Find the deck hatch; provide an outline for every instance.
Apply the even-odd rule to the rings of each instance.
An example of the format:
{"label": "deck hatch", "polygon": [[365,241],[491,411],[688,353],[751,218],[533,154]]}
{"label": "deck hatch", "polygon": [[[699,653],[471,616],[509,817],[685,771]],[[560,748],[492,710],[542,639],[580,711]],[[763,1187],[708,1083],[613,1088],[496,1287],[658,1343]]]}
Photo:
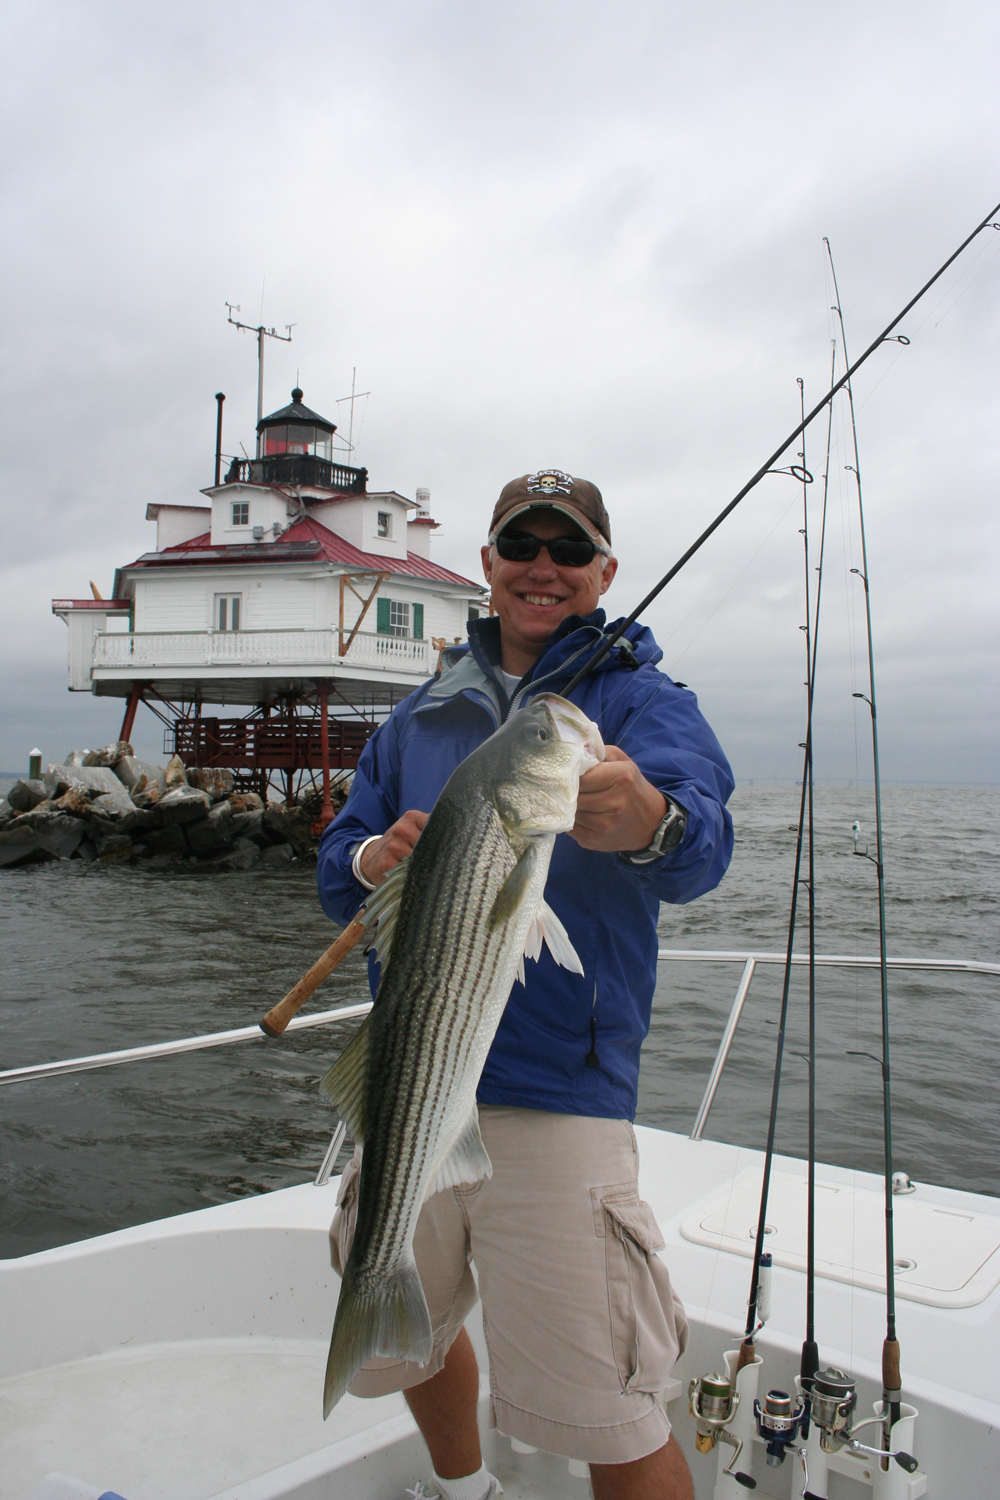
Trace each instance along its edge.
{"label": "deck hatch", "polygon": [[[1000,1218],[910,1198],[894,1201],[895,1250],[897,1261],[896,1288],[898,1296],[940,1307],[966,1307],[982,1303],[1000,1282]],[[884,1203],[880,1192],[846,1183],[816,1180],[816,1274],[884,1293]],[[760,1172],[741,1173],[731,1188],[682,1222],[681,1233],[685,1239],[750,1258],[753,1253],[760,1193]],[[767,1217],[769,1229],[767,1246],[777,1266],[804,1271],[806,1264],[806,1219],[807,1185],[805,1173],[774,1172],[771,1179]]]}

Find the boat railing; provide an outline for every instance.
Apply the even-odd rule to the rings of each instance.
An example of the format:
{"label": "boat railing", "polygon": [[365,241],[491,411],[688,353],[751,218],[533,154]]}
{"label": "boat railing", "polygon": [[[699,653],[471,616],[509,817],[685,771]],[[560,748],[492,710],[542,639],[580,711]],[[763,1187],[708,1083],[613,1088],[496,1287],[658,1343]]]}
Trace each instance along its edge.
{"label": "boat railing", "polygon": [[[268,1040],[257,1024],[245,1027],[0,1071],[0,1087],[246,1042],[262,1043]],[[739,982],[690,1134],[692,1140],[701,1140],[758,966],[784,965],[786,958],[783,953],[762,951],[659,949],[658,961],[742,965]],[[890,958],[886,961],[890,970],[966,973],[1000,976],[1000,964],[968,959]],[[369,1001],[294,1017],[287,1027],[291,1032],[362,1019],[370,1012],[373,1003]],[[814,957],[817,968],[879,968],[879,957],[820,953]],[[327,1182],[344,1136],[344,1126],[339,1125],[315,1180],[317,1186]],[[791,960],[794,966],[809,965],[809,956],[796,953]]]}

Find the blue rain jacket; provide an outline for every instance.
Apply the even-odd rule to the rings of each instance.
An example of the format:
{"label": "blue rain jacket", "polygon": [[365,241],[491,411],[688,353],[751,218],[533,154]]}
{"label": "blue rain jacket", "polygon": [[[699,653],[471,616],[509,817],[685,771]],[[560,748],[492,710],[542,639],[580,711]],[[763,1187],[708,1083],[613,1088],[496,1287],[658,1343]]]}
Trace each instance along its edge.
{"label": "blue rain jacket", "polygon": [[[735,784],[726,756],[697,706],[696,696],[656,670],[663,655],[648,628],[635,624],[626,632],[638,669],[616,647],[574,691],[573,700],[600,728],[605,743],[621,746],[649,781],[688,811],[681,844],[650,865],[634,867],[615,854],[585,850],[566,834],[556,836],[545,898],[563,922],[585,970],[582,977],[556,965],[546,947],[538,962],[525,960],[526,983],[515,983],[477,1090],[479,1102],[611,1118],[635,1118],[641,1045],[648,1032],[657,966],[657,920],[660,901],[683,905],[717,886],[729,864],[733,843],[732,820],[725,806]],[[497,618],[470,622],[470,642],[445,652],[440,673],[397,706],[363,751],[348,799],[321,841],[318,862],[320,904],[332,919],[346,926],[369,894],[350,873],[354,850],[369,835],[382,834],[408,809],[430,811],[454,768],[502,723],[512,709],[499,674],[500,636]],[[537,691],[558,691],[600,642],[606,616],[601,610],[564,620],[536,664],[514,693],[514,704]],[[378,965],[370,956],[371,993],[377,989]],[[595,1024],[597,1067],[591,1056],[591,1019]]]}

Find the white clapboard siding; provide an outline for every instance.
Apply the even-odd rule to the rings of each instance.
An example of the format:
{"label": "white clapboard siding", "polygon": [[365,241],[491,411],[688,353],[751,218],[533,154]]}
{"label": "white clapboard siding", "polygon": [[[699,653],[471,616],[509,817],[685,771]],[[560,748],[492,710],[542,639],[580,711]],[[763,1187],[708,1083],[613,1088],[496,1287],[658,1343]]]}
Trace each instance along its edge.
{"label": "white clapboard siding", "polygon": [[172,574],[167,576],[146,578],[141,597],[136,599],[136,630],[164,632],[208,628],[212,622],[212,603],[215,590],[210,579],[204,576],[189,578]]}
{"label": "white clapboard siding", "polygon": [[463,599],[454,599],[429,596],[425,604],[425,635],[428,639],[432,637],[445,638],[450,644],[457,637],[464,641],[466,637],[467,600]]}
{"label": "white clapboard siding", "polygon": [[[181,573],[152,574],[136,581],[136,630],[155,632],[207,629],[215,624],[214,598],[220,593],[241,595],[241,627],[246,630],[337,629],[340,622],[340,578],[336,575],[317,577],[312,565],[298,574],[283,568],[280,573],[269,570],[209,569],[185,576]],[[377,597],[424,605],[423,638],[466,639],[469,597],[435,593],[433,583],[397,574],[379,587]],[[360,617],[362,602],[347,588],[344,598],[344,629],[349,631]],[[362,630],[375,633],[377,626],[377,606],[374,599],[363,621]],[[358,579],[357,589],[366,598],[373,580]]]}
{"label": "white clapboard siding", "polygon": [[245,611],[245,629],[281,629],[298,628],[309,629],[333,623],[317,618],[317,580],[287,575],[279,576],[272,575],[255,581],[244,589]]}

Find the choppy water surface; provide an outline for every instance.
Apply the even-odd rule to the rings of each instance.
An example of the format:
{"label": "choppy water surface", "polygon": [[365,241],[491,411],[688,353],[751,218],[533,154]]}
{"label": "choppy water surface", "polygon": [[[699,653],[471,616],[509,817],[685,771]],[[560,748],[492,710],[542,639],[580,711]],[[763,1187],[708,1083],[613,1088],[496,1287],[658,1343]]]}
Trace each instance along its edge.
{"label": "choppy water surface", "polygon": [[[183,868],[89,867],[77,861],[0,871],[0,1068],[251,1024],[292,986],[335,935],[318,906],[310,865],[221,876]],[[0,1089],[0,1256],[17,1255],[139,1222],[306,1180],[318,1166],[336,1120],[317,1083],[345,1037],[339,1028],[117,1068]],[[973,976],[893,973],[892,986],[895,1163],[915,1178],[1000,1193],[1000,1087],[997,1076],[1000,980]],[[891,788],[886,792],[890,954],[1000,959],[1000,891],[995,854],[1000,793],[993,789]],[[662,908],[660,927],[663,947],[780,950],[785,941],[799,793],[794,787],[739,787],[732,801],[738,839],[730,872],[719,891],[686,908]],[[877,1063],[849,1052],[880,1052],[877,972],[819,971],[818,1152],[822,1160],[879,1170],[881,1142],[881,1081]],[[740,965],[663,964],[643,1063],[638,1120],[689,1131],[740,975]],[[818,790],[817,928],[819,952],[876,953],[875,870],[852,853],[851,825],[856,815],[870,828],[870,810],[856,790]],[[705,1135],[753,1146],[764,1142],[781,980],[780,969],[759,969]],[[805,1137],[805,973],[795,970],[778,1148],[802,1155]],[[314,1009],[368,998],[364,959],[355,951],[320,990]]]}

